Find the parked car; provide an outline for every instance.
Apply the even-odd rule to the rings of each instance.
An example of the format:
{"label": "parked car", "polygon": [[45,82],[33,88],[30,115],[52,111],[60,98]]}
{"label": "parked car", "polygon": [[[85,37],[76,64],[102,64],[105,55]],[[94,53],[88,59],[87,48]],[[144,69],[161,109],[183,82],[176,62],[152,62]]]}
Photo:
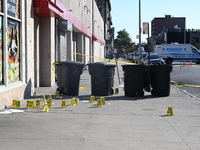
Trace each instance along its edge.
{"label": "parked car", "polygon": [[145,58],[141,59],[141,62],[146,65],[149,63],[148,60],[149,62],[149,57],[150,59],[150,64],[155,64],[160,65],[165,64],[165,62],[159,55],[152,53],[149,55],[147,54]]}
{"label": "parked car", "polygon": [[[137,50],[133,56],[132,61],[132,62],[137,63],[139,62],[139,52]],[[145,56],[146,56],[147,53],[145,51],[141,51],[140,53],[141,59]]]}
{"label": "parked car", "polygon": [[127,58],[128,60],[132,60],[134,53],[128,53]]}
{"label": "parked car", "polygon": [[107,54],[106,57],[106,59],[111,59],[115,58],[115,54]]}

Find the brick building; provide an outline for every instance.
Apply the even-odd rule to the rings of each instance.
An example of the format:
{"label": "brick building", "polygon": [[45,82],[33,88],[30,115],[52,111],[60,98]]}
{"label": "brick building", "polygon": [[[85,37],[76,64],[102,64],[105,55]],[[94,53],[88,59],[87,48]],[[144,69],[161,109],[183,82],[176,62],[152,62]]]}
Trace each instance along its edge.
{"label": "brick building", "polygon": [[171,15],[165,15],[165,17],[158,17],[154,18],[151,22],[151,36],[157,36],[165,29],[170,28],[168,29],[174,28],[185,29],[186,27],[186,21],[185,17],[171,17]]}

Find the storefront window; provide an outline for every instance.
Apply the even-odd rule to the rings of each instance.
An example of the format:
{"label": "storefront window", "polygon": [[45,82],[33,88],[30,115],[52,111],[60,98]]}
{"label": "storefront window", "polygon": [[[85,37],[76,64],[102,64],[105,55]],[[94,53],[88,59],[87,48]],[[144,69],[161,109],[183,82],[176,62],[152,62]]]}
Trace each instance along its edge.
{"label": "storefront window", "polygon": [[20,47],[19,42],[20,44],[19,37],[19,22],[9,19],[8,20],[8,27],[7,34],[8,52],[8,83],[14,82],[15,81],[19,81],[20,79],[20,71],[19,73],[20,67]]}
{"label": "storefront window", "polygon": [[7,11],[8,15],[14,17],[18,19],[21,17],[19,17],[20,15],[19,9],[20,11],[19,6],[19,0],[7,0]]}
{"label": "storefront window", "polygon": [[4,84],[3,83],[3,73],[2,64],[3,66],[2,59],[2,18],[0,15],[0,85]]}

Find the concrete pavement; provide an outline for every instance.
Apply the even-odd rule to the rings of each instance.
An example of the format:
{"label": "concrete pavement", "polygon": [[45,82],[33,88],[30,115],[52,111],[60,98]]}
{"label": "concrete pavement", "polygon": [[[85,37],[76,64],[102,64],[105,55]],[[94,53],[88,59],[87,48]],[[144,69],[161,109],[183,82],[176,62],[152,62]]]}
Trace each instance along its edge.
{"label": "concrete pavement", "polygon": [[[54,95],[56,87],[44,88],[39,88],[35,89],[38,99],[44,94],[46,95],[51,94],[53,99],[53,108],[51,108],[49,112],[42,112],[44,101],[41,101],[41,108],[27,109],[26,106],[26,100],[21,100],[21,110],[25,111],[21,113],[15,113],[0,115],[0,144],[2,150],[33,150],[37,149],[44,150],[158,150],[200,150],[200,101],[194,97],[185,93],[174,87],[171,87],[170,97],[153,97],[149,92],[145,92],[145,96],[140,98],[125,97],[123,89],[119,85],[117,73],[115,70],[114,85],[114,89],[119,87],[119,94],[115,94],[111,96],[105,96],[106,104],[101,107],[96,107],[96,103],[89,103],[89,99],[91,95],[91,81],[90,76],[87,71],[85,71],[81,76],[80,87],[84,87],[87,88],[79,91],[79,104],[76,106],[70,106],[71,100],[74,96],[63,96],[59,98],[55,98]],[[173,107],[174,116],[166,116],[167,111],[169,106]],[[62,100],[67,100],[67,108],[61,108]],[[120,78],[123,78],[123,74],[121,64],[119,64]],[[2,111],[0,112],[11,109],[11,106]],[[31,99],[35,101],[36,97]],[[120,81],[122,85],[124,83]],[[97,99],[100,97],[94,97]]]}

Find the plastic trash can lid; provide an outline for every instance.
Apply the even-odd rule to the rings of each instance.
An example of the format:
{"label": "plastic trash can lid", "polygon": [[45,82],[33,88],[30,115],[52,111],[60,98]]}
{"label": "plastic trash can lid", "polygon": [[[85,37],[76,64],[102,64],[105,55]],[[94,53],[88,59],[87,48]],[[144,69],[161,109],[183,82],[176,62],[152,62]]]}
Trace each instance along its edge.
{"label": "plastic trash can lid", "polygon": [[87,65],[96,65],[99,66],[97,65],[106,66],[116,66],[116,64],[108,62],[93,62],[95,63],[90,63]]}
{"label": "plastic trash can lid", "polygon": [[57,65],[84,65],[84,63],[76,61],[59,61]]}

